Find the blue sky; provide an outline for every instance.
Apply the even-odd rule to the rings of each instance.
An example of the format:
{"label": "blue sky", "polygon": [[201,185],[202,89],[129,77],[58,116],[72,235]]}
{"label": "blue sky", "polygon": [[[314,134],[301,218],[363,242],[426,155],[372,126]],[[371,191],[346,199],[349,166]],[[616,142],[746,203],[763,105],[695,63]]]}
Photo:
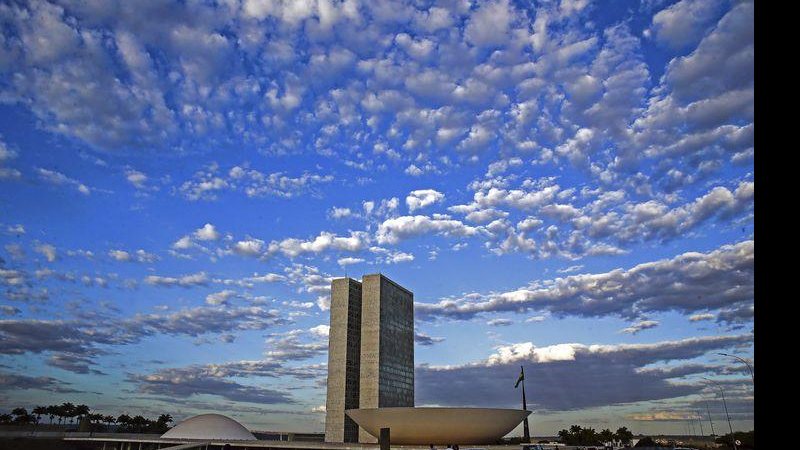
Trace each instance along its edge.
{"label": "blue sky", "polygon": [[415,292],[417,405],[516,407],[520,397],[513,387],[520,365],[525,364],[534,435],[551,434],[574,423],[646,432],[684,433],[708,401],[715,421],[724,420],[717,394],[701,377],[714,378],[725,387],[735,429],[752,428],[753,389],[744,367],[716,354],[725,351],[753,360],[754,220],[753,2],[687,0],[599,3],[586,0],[528,2],[364,2],[356,1],[81,2],[67,1],[0,4],[0,404],[10,407],[65,401],[85,403],[103,412],[183,417],[208,410],[225,413],[258,430],[323,430],[330,279],[381,272]]}

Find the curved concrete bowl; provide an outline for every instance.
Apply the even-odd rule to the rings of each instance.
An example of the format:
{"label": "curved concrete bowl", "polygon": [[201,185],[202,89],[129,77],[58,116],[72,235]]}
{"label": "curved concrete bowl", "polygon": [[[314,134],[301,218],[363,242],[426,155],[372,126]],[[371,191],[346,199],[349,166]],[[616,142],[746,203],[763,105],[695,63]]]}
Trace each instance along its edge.
{"label": "curved concrete bowl", "polygon": [[405,407],[391,407],[389,408],[352,409],[345,411],[358,425],[377,438],[379,437],[381,428],[390,428],[390,440],[392,444],[426,445],[431,444],[441,445],[454,444],[490,444],[505,436],[532,412],[515,409],[473,408]]}

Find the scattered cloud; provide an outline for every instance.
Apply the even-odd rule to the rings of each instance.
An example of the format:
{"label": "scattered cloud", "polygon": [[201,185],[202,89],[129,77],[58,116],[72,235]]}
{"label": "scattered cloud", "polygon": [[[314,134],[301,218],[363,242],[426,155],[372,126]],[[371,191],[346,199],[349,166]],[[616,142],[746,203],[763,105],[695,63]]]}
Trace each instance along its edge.
{"label": "scattered cloud", "polygon": [[198,272],[198,273],[176,277],[169,277],[154,275],[145,276],[144,282],[151,285],[167,287],[171,287],[178,286],[187,288],[189,287],[208,284],[209,278],[205,272]]}
{"label": "scattered cloud", "polygon": [[416,303],[415,310],[420,318],[428,320],[443,317],[458,319],[469,319],[479,314],[504,312],[543,311],[559,316],[597,317],[611,315],[633,318],[642,314],[669,311],[691,313],[712,308],[735,308],[752,304],[754,293],[754,241],[744,241],[734,245],[726,245],[707,253],[689,252],[672,258],[641,264],[627,270],[619,269],[604,273],[573,275],[544,282],[535,282],[526,287],[511,291],[486,294],[474,294],[455,299],[445,299],[435,303]]}
{"label": "scattered cloud", "polygon": [[64,185],[72,187],[82,194],[87,196],[91,194],[91,190],[88,186],[57,171],[50,170],[41,168],[37,168],[36,170],[40,180],[53,185]]}
{"label": "scattered cloud", "polygon": [[406,198],[406,202],[409,212],[413,212],[418,209],[421,209],[438,202],[444,201],[444,194],[433,189],[424,189],[411,191]]}
{"label": "scattered cloud", "polygon": [[651,320],[643,320],[632,324],[632,325],[621,330],[622,333],[633,334],[637,334],[642,331],[645,330],[657,327],[660,323],[659,321]]}

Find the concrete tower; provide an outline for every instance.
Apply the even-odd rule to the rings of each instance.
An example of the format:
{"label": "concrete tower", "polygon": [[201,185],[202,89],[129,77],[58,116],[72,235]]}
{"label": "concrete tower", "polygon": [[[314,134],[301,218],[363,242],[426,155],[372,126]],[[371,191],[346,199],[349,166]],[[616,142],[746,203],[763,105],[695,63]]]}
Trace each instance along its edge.
{"label": "concrete tower", "polygon": [[[359,408],[394,407],[414,407],[414,326],[413,293],[380,274],[373,274],[362,277],[362,305],[360,383]],[[362,429],[359,432],[359,442],[376,442],[378,440]]]}
{"label": "concrete tower", "polygon": [[358,281],[348,278],[341,278],[332,280],[328,364],[325,434],[325,442],[358,442],[359,427],[353,420],[345,415],[344,409],[359,408],[361,320],[362,312],[362,285]]}
{"label": "concrete tower", "polygon": [[359,428],[352,420],[344,414],[344,409],[414,406],[414,328],[413,293],[380,274],[364,275],[361,283],[350,278],[336,279],[332,282],[326,413],[326,442],[378,442],[375,438]]}

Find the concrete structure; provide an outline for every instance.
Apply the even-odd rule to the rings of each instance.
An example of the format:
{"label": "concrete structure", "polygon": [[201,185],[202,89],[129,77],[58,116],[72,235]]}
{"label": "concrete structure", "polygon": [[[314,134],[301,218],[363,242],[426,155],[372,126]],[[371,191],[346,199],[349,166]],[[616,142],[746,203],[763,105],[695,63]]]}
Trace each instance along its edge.
{"label": "concrete structure", "polygon": [[162,435],[162,439],[213,440],[252,441],[256,440],[255,436],[242,425],[233,419],[219,414],[201,414],[190,418],[183,421]]}
{"label": "concrete structure", "polygon": [[[359,408],[406,407],[414,407],[414,326],[413,293],[380,274],[363,276],[362,281],[361,361],[360,366],[360,385]],[[359,443],[376,443],[377,438],[362,428],[359,432]]]}
{"label": "concrete structure", "polygon": [[378,441],[372,435],[358,428],[357,424],[344,413],[346,409],[414,406],[414,344],[413,293],[380,274],[365,275],[361,282],[349,278],[335,279],[332,283],[326,411],[326,442],[356,442],[373,443]]}
{"label": "concrete structure", "polygon": [[463,408],[403,407],[401,408],[381,408],[349,410],[345,412],[355,420],[362,429],[374,436],[379,436],[381,429],[389,428],[391,445],[447,445],[451,444],[468,445],[497,443],[502,437],[514,429],[531,412],[517,409],[475,408]]}
{"label": "concrete structure", "polygon": [[353,420],[345,415],[344,410],[359,407],[359,391],[361,335],[362,286],[358,281],[348,278],[332,280],[329,341],[325,434],[325,442],[358,442],[358,426]]}

